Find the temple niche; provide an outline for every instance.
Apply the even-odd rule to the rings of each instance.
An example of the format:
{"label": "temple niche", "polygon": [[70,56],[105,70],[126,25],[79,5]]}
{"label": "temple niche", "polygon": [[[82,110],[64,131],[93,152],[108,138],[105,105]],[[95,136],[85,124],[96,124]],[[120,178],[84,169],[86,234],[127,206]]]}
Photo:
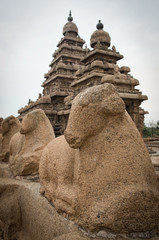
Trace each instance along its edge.
{"label": "temple niche", "polygon": [[108,33],[103,30],[104,26],[99,19],[99,21],[96,27],[98,29],[92,33],[90,40],[91,50],[83,46],[85,42],[78,34],[78,29],[75,23],[73,23],[73,18],[70,11],[68,21],[63,28],[63,36],[57,45],[57,50],[52,54],[53,59],[49,66],[50,66],[50,70],[44,75],[45,79],[42,84],[43,90],[43,94],[39,94],[38,98],[35,102],[30,100],[27,105],[18,111],[20,120],[29,112],[39,108],[43,110],[49,119],[54,129],[56,137],[63,134],[66,127],[71,106],[72,101],[77,94],[88,87],[105,83],[111,83],[115,85],[119,94],[125,102],[126,109],[134,122],[140,133],[142,134],[144,123],[144,116],[147,112],[140,107],[142,101],[147,100],[147,96],[141,94],[143,93],[134,87],[139,86],[139,81],[131,76],[129,67],[125,66],[119,67],[116,63],[124,57],[116,49],[113,45],[110,49],[111,39]]}

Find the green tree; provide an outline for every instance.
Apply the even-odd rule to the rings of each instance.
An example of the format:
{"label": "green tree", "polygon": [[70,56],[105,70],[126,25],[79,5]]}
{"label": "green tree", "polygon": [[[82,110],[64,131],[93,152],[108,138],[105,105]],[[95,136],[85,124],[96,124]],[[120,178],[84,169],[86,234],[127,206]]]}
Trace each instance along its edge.
{"label": "green tree", "polygon": [[145,138],[149,136],[151,136],[151,129],[144,124],[143,133],[143,137]]}
{"label": "green tree", "polygon": [[156,122],[156,123],[153,121],[151,121],[147,124],[149,125],[144,124],[143,135],[144,139],[146,137],[153,137],[154,135],[155,134],[159,136],[159,121]]}

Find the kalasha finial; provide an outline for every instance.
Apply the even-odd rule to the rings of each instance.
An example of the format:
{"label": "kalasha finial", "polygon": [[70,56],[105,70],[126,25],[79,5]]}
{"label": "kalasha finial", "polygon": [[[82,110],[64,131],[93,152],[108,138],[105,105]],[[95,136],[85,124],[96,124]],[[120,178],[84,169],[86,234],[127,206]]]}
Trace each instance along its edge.
{"label": "kalasha finial", "polygon": [[69,13],[68,21],[71,22],[73,21],[73,16],[72,18],[71,9]]}
{"label": "kalasha finial", "polygon": [[101,22],[101,20],[99,20],[98,25],[97,23],[96,27],[98,30],[102,30],[104,27],[104,26]]}

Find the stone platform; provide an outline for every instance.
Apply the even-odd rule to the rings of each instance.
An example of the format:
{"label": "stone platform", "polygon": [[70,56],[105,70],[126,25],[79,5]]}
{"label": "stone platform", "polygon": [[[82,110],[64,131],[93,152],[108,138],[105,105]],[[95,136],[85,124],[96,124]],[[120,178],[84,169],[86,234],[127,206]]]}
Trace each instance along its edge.
{"label": "stone platform", "polygon": [[129,236],[125,235],[116,235],[112,233],[103,230],[95,233],[87,232],[80,228],[71,221],[65,216],[58,214],[53,205],[50,204],[47,199],[40,195],[39,190],[40,186],[39,182],[35,182],[22,178],[18,180],[12,177],[8,168],[7,164],[1,163],[0,166],[0,240],[41,240],[89,240],[93,239],[98,240],[114,240],[147,239],[151,237],[152,240],[158,240],[159,236],[155,236],[156,232],[137,233],[139,234],[133,233]]}

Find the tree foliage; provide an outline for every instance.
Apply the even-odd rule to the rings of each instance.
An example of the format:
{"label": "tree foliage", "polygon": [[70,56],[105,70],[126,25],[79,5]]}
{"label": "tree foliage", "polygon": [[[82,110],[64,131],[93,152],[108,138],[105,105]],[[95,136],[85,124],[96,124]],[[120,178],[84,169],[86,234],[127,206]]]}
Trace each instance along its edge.
{"label": "tree foliage", "polygon": [[158,135],[159,137],[159,122],[158,120],[155,124],[154,121],[152,121],[150,122],[146,125],[147,124],[144,124],[143,135],[144,139],[146,137],[153,137],[154,135]]}

